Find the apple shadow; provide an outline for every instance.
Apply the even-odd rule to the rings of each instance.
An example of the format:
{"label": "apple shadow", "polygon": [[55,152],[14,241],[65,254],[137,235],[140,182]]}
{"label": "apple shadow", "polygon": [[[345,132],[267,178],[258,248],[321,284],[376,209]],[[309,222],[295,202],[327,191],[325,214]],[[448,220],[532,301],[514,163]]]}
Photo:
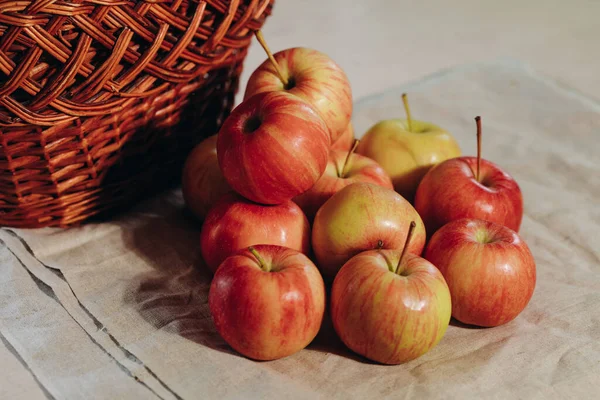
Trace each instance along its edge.
{"label": "apple shadow", "polygon": [[378,365],[378,364],[354,352],[346,347],[334,331],[330,318],[325,318],[321,329],[311,344],[306,349],[347,358],[360,363]]}
{"label": "apple shadow", "polygon": [[[199,243],[201,224],[184,206],[178,192],[160,196],[133,210],[134,219],[128,215],[123,215],[120,221],[124,228],[123,239],[129,249],[141,258],[147,267],[147,271],[134,278],[124,300],[128,304],[132,305],[142,318],[158,330],[179,336],[203,346],[242,358],[247,358],[232,349],[217,332],[211,317],[208,305],[208,294],[213,274],[204,263],[201,256]],[[326,285],[327,306],[320,331],[306,349],[326,353],[333,354],[367,364],[373,363],[348,349],[336,335],[329,313],[330,285]]]}
{"label": "apple shadow", "polygon": [[306,349],[329,354],[332,354],[366,364],[377,364],[370,360],[350,350],[341,340],[335,331],[331,317],[330,310],[330,305],[329,301],[330,297],[330,285],[326,283],[326,294],[327,304],[321,327],[316,337]]}
{"label": "apple shadow", "polygon": [[402,196],[410,203],[414,206],[415,195],[418,185],[424,176],[429,170],[433,166],[431,165],[416,167],[412,170],[396,177],[393,181],[394,187],[414,187],[414,190],[397,192]]}
{"label": "apple shadow", "polygon": [[488,329],[490,328],[474,325],[466,324],[459,321],[452,317],[450,323],[450,325],[455,327],[467,329],[478,330],[483,330]]}
{"label": "apple shadow", "polygon": [[220,336],[215,329],[208,306],[208,295],[212,274],[204,264],[200,255],[199,240],[201,224],[183,206],[179,197],[168,194],[152,200],[148,218],[144,209],[141,211],[142,217],[129,223],[127,217],[123,218],[123,223],[129,229],[124,229],[123,239],[130,250],[136,253],[151,270],[135,277],[124,299],[127,304],[131,304],[142,317],[146,321],[157,329],[173,334],[215,350],[239,356]]}

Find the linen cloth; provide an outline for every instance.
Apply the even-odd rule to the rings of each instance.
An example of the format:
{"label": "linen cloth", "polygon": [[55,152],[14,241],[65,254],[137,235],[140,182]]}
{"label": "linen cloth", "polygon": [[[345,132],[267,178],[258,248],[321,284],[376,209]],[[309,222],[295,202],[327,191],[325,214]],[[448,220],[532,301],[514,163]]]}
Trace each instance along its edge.
{"label": "linen cloth", "polygon": [[537,286],[530,304],[516,320],[503,326],[487,329],[470,328],[453,321],[441,343],[426,355],[400,366],[375,365],[347,350],[337,338],[328,319],[314,342],[306,349],[285,359],[269,362],[253,362],[233,352],[214,330],[207,304],[210,277],[199,255],[200,224],[185,210],[179,190],[159,195],[108,221],[96,222],[72,229],[0,230],[0,365],[11,372],[0,374],[0,398],[111,399],[115,398],[166,399],[239,399],[396,398],[591,399],[600,395],[600,234],[600,103],[542,77],[516,61],[457,67],[394,90],[356,102],[353,119],[358,137],[379,119],[404,117],[400,94],[408,91],[414,118],[433,122],[453,133],[465,154],[476,155],[474,115],[483,116],[483,157],[500,165],[516,179],[524,193],[525,213],[520,233],[532,251],[537,264]]}

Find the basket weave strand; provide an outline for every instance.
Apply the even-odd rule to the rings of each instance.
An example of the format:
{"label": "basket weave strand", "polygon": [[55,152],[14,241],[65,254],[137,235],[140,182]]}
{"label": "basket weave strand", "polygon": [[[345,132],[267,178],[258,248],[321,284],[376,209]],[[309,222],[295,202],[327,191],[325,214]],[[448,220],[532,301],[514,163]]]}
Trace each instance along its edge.
{"label": "basket weave strand", "polygon": [[203,138],[214,133],[231,108],[241,69],[253,32],[261,27],[272,6],[272,0],[229,1],[153,0],[139,1],[101,0],[56,1],[50,0],[20,1],[0,1],[0,225],[22,227],[65,226],[79,222],[104,211],[125,206],[150,193],[178,182],[182,162],[193,145]]}

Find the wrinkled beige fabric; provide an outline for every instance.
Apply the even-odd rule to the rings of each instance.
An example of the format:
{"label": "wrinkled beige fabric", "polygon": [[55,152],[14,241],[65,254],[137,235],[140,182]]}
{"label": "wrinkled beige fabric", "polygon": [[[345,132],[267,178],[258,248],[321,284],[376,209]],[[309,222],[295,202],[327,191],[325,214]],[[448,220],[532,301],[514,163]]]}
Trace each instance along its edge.
{"label": "wrinkled beige fabric", "polygon": [[[0,331],[22,359],[20,374],[31,373],[40,384],[31,383],[32,392],[43,390],[58,398],[74,398],[85,391],[92,398],[122,398],[245,399],[272,398],[300,399],[329,398],[579,398],[595,398],[600,390],[600,103],[546,80],[518,63],[506,62],[456,68],[393,91],[357,102],[353,120],[358,135],[379,119],[403,116],[400,92],[408,91],[414,117],[438,124],[454,134],[465,154],[476,154],[474,115],[483,116],[483,157],[498,163],[518,180],[525,198],[525,214],[521,230],[537,261],[538,285],[529,306],[514,322],[492,329],[472,329],[453,324],[440,344],[425,356],[401,366],[381,366],[370,363],[344,349],[328,324],[309,348],[280,361],[255,363],[232,352],[214,330],[206,303],[210,277],[203,269],[199,255],[199,226],[184,209],[180,194],[176,191],[150,200],[108,222],[91,224],[68,230],[0,230],[0,238],[11,251],[4,251],[1,267]],[[54,289],[56,301],[41,291],[32,276]],[[0,375],[0,388],[11,383]],[[39,329],[53,323],[53,329]],[[67,340],[72,350],[64,349]]]}

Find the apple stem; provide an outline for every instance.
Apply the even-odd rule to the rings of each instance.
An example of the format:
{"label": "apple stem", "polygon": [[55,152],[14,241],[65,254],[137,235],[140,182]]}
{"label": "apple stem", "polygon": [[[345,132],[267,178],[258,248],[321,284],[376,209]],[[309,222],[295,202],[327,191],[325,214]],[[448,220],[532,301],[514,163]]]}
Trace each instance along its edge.
{"label": "apple stem", "polygon": [[477,159],[476,176],[476,180],[479,181],[480,177],[481,154],[482,129],[481,124],[481,116],[476,116],[475,119],[477,127]]}
{"label": "apple stem", "polygon": [[255,35],[258,41],[266,53],[269,59],[274,67],[279,78],[285,87],[288,85],[289,81],[283,75],[276,60],[268,47],[266,42],[262,34],[261,30],[255,31]]}
{"label": "apple stem", "polygon": [[415,221],[411,221],[409,229],[407,235],[406,240],[399,259],[395,272],[398,275],[399,271],[401,264],[409,245],[413,235],[416,225]]}
{"label": "apple stem", "polygon": [[384,242],[380,239],[379,241],[378,239],[377,248],[379,250],[381,250],[383,248],[384,244]]}
{"label": "apple stem", "polygon": [[266,272],[269,272],[269,268],[262,257],[258,252],[253,246],[248,246],[248,251],[255,257],[258,262],[261,269]]}
{"label": "apple stem", "polygon": [[402,94],[402,99],[407,119],[408,130],[412,132],[412,119],[409,105],[407,96],[406,92]]}
{"label": "apple stem", "polygon": [[344,178],[346,174],[346,170],[348,166],[350,158],[355,151],[360,141],[361,140],[355,139],[352,149],[348,152],[347,156],[343,165],[343,167],[339,176],[342,178]]}

